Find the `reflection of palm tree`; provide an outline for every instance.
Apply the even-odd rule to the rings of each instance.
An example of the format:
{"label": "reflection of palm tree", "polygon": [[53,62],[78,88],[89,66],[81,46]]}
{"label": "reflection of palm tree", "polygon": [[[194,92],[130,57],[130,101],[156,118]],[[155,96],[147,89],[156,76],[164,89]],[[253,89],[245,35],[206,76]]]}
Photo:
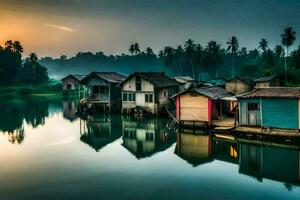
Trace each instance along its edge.
{"label": "reflection of palm tree", "polygon": [[259,42],[259,47],[264,53],[268,48],[268,41],[264,38],[260,40],[262,41]]}
{"label": "reflection of palm tree", "polygon": [[231,52],[232,62],[232,77],[236,76],[235,75],[234,57],[234,56],[236,53],[239,47],[238,40],[236,36],[232,36],[227,42],[228,48],[227,46],[227,51],[230,51]]}
{"label": "reflection of palm tree", "polygon": [[294,31],[292,27],[287,27],[286,29],[285,27],[283,34],[281,34],[282,44],[286,47],[285,64],[285,81],[287,85],[287,58],[289,55],[289,48],[293,43],[296,39],[296,35],[295,37],[296,32]]}

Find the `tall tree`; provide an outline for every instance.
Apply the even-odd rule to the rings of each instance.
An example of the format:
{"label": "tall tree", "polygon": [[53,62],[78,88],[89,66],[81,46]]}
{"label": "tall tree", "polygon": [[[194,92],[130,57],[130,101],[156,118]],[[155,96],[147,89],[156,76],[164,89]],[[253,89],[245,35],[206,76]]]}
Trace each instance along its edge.
{"label": "tall tree", "polygon": [[274,49],[275,56],[278,58],[282,58],[284,55],[284,50],[282,46],[280,45],[276,45]]}
{"label": "tall tree", "polygon": [[222,54],[221,45],[219,44],[215,41],[209,41],[207,45],[205,50],[205,54],[204,61],[205,65],[209,68],[207,69],[214,69],[215,71],[216,78],[219,78],[219,66],[221,65],[222,61]]}
{"label": "tall tree", "polygon": [[293,44],[296,39],[296,33],[293,29],[292,27],[287,27],[287,29],[286,27],[281,35],[281,39],[282,45],[284,45],[286,47],[285,62],[285,82],[287,85],[287,58],[289,55],[289,47]]}
{"label": "tall tree", "polygon": [[238,52],[239,45],[238,40],[236,36],[232,36],[227,42],[228,47],[227,48],[227,52],[231,51],[229,52],[231,52],[232,62],[232,77],[236,76],[235,75],[235,57],[237,50]]}
{"label": "tall tree", "polygon": [[182,66],[184,59],[184,50],[181,46],[180,44],[175,50],[174,57],[175,55],[175,59],[176,67],[179,73],[177,74],[179,75],[183,75],[183,71]]}
{"label": "tall tree", "polygon": [[14,52],[19,54],[23,53],[23,47],[19,41],[14,41],[12,44],[12,48]]}
{"label": "tall tree", "polygon": [[13,47],[13,41],[11,40],[9,40],[5,42],[5,49],[10,50],[12,51]]}
{"label": "tall tree", "polygon": [[136,55],[141,52],[140,49],[139,44],[138,43],[134,43],[134,52]]}
{"label": "tall tree", "polygon": [[129,48],[129,52],[133,55],[135,51],[135,49],[134,44],[131,44]]}
{"label": "tall tree", "polygon": [[[174,55],[175,51],[172,47],[168,46],[167,45],[164,49],[163,53],[164,55],[164,60],[165,66],[169,68],[170,70],[174,70],[172,69],[174,62]],[[176,70],[177,75],[179,74],[178,70]]]}
{"label": "tall tree", "polygon": [[193,40],[189,39],[185,42],[184,46],[186,61],[190,66],[192,70],[192,75],[195,80],[195,72],[193,60],[194,59],[195,51],[196,46]]}
{"label": "tall tree", "polygon": [[259,43],[259,50],[260,48],[263,52],[264,54],[268,48],[268,41],[264,38],[263,37]]}

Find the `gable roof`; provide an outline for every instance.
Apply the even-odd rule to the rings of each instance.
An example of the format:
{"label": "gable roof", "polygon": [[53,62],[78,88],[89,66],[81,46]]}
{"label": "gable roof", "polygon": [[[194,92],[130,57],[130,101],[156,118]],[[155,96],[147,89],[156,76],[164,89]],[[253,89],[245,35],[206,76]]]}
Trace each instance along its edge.
{"label": "gable roof", "polygon": [[91,76],[96,76],[108,82],[113,83],[121,83],[126,77],[122,75],[115,72],[92,72],[79,82],[83,83],[87,81]]}
{"label": "gable roof", "polygon": [[255,81],[253,82],[266,82],[271,81],[276,78],[279,77],[274,75],[272,76],[261,77],[253,80]]}
{"label": "gable roof", "polygon": [[148,81],[154,85],[154,87],[159,88],[175,86],[179,86],[179,83],[173,79],[169,77],[163,72],[136,72],[132,74],[123,81],[123,84],[128,80],[132,78],[133,77],[140,77],[140,78],[145,80]]}
{"label": "gable roof", "polygon": [[187,92],[193,92],[197,93],[201,95],[203,95],[213,100],[218,100],[222,98],[231,96],[226,90],[220,87],[214,86],[203,86],[205,87],[201,87],[189,89],[177,94],[174,95],[170,98],[173,98],[179,95],[183,94]]}
{"label": "gable roof", "polygon": [[270,88],[257,88],[250,92],[237,96],[239,98],[300,98],[300,87],[272,87]]}
{"label": "gable roof", "polygon": [[254,79],[251,77],[247,76],[243,76],[241,77],[235,77],[226,81],[227,82],[231,81],[235,79],[237,79],[247,84],[252,85],[254,84]]}
{"label": "gable roof", "polygon": [[86,75],[71,74],[70,74],[66,76],[61,79],[61,81],[65,80],[67,78],[71,77],[77,80],[77,81],[81,81],[84,77],[85,78]]}

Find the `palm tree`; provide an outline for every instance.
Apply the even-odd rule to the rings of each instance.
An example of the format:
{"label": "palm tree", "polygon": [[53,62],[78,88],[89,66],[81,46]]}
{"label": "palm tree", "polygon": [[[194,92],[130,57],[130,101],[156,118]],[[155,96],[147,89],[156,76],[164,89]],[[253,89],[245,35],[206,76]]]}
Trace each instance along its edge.
{"label": "palm tree", "polygon": [[192,75],[194,79],[195,77],[195,71],[193,61],[195,53],[195,50],[196,46],[193,40],[189,39],[185,42],[185,43],[184,47],[186,60],[190,65],[192,69]]}
{"label": "palm tree", "polygon": [[236,76],[235,75],[234,57],[236,53],[237,52],[239,47],[238,40],[236,36],[232,36],[227,42],[228,47],[227,48],[228,53],[229,51],[231,52],[232,62],[232,77]]}
{"label": "palm tree", "polygon": [[179,73],[178,74],[178,75],[182,75],[183,74],[182,65],[182,64],[184,60],[184,51],[182,47],[181,46],[180,44],[175,50],[174,54],[176,65],[176,67]]}
{"label": "palm tree", "polygon": [[268,41],[264,38],[260,40],[262,41],[259,42],[259,49],[260,49],[265,53],[268,48]]}
{"label": "palm tree", "polygon": [[215,41],[209,41],[205,50],[205,57],[204,61],[207,66],[207,67],[211,68],[215,68],[216,72],[216,75],[217,79],[219,75],[218,71],[218,68],[222,62],[222,54],[221,45],[219,44]]}
{"label": "palm tree", "polygon": [[140,48],[138,43],[134,43],[134,52],[137,56],[138,53],[140,53]]}
{"label": "palm tree", "polygon": [[285,27],[283,34],[281,34],[281,38],[282,44],[286,47],[285,64],[285,81],[287,85],[287,58],[289,55],[289,51],[288,51],[290,46],[291,46],[296,39],[296,33],[293,29],[292,27],[287,27],[286,29]]}
{"label": "palm tree", "polygon": [[275,55],[277,58],[280,58],[284,56],[284,50],[282,46],[280,45],[276,45],[274,49]]}
{"label": "palm tree", "polygon": [[199,78],[201,65],[202,64],[203,54],[204,54],[203,47],[199,44],[197,44],[195,50],[195,54],[193,60],[194,65],[196,68],[198,73],[196,74],[198,74],[198,78]]}
{"label": "palm tree", "polygon": [[[163,53],[164,57],[164,60],[165,66],[169,68],[169,69],[173,69],[172,68],[174,61],[174,54],[175,50],[171,47],[170,46],[166,46],[164,49]],[[178,70],[177,73],[178,75]]]}
{"label": "palm tree", "polygon": [[19,41],[15,41],[12,43],[12,47],[14,52],[19,54],[23,53],[23,47]]}
{"label": "palm tree", "polygon": [[9,40],[5,42],[5,49],[10,50],[14,49],[13,48],[13,41],[11,40]]}
{"label": "palm tree", "polygon": [[134,44],[131,44],[129,48],[129,52],[133,55],[135,51],[135,49]]}

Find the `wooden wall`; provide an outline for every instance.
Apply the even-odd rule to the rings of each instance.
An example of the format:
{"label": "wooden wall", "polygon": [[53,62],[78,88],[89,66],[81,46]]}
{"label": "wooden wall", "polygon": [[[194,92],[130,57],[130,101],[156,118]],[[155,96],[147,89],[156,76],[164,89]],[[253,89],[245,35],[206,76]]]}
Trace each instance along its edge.
{"label": "wooden wall", "polygon": [[180,95],[179,105],[179,109],[178,113],[180,113],[179,119],[183,121],[209,121],[208,110],[208,98],[200,95],[194,96],[189,93],[185,93],[187,94]]}

